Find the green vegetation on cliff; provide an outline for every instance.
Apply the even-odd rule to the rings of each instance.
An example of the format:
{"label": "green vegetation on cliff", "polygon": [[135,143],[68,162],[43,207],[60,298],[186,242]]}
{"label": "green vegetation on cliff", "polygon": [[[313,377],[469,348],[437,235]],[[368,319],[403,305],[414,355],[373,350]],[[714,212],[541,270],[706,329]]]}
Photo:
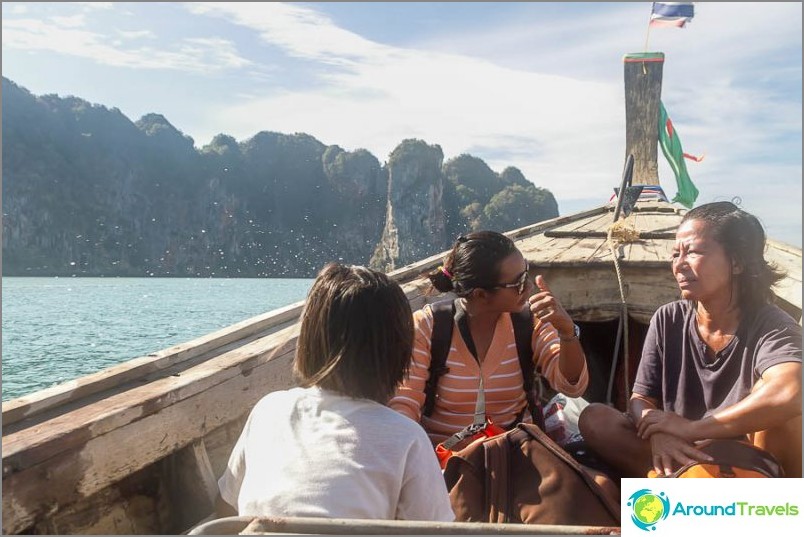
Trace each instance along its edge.
{"label": "green vegetation on cliff", "polygon": [[222,133],[201,149],[162,115],[149,114],[133,123],[117,109],[88,103],[76,97],[36,96],[3,77],[3,275],[208,276],[312,276],[326,261],[335,260],[392,268],[446,249],[460,232],[483,228],[505,231],[558,215],[552,193],[536,187],[512,166],[497,174],[478,158],[463,154],[444,163],[442,149],[419,140],[403,140],[384,165],[366,149],[351,151],[327,145],[304,133],[286,134],[263,131],[242,142]]}

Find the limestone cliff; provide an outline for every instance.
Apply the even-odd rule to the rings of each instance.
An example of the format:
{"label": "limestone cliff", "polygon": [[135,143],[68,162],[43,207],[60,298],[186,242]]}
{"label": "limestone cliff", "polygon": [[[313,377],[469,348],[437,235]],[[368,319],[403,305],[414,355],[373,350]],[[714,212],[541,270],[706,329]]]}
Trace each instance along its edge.
{"label": "limestone cliff", "polygon": [[420,140],[404,140],[391,154],[387,165],[389,180],[386,220],[382,239],[372,259],[372,265],[385,270],[391,270],[405,265],[444,249],[447,244],[445,208],[443,201],[444,181],[442,172],[443,152],[438,145],[431,146]]}
{"label": "limestone cliff", "polygon": [[77,97],[35,96],[6,78],[2,79],[3,143],[3,275],[311,277],[329,260],[394,268],[446,249],[458,234],[481,226],[500,230],[558,215],[551,194],[535,187],[512,167],[499,176],[477,157],[463,156],[444,164],[441,147],[407,139],[394,149],[385,165],[363,148],[352,151],[324,144],[309,135],[263,131],[241,142],[221,133],[202,149],[160,114],[148,114],[134,123],[117,109],[89,103]]}

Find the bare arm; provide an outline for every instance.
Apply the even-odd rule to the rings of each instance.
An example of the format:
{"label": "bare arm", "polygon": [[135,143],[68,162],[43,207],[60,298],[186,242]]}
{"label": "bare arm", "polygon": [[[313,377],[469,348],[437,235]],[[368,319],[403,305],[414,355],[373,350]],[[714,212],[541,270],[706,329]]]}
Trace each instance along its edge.
{"label": "bare arm", "polygon": [[564,336],[560,331],[559,334],[562,339],[560,347],[559,368],[564,377],[569,381],[574,384],[578,382],[583,371],[586,358],[578,337],[567,341],[565,334]]}
{"label": "bare arm", "polygon": [[802,414],[801,363],[795,362],[786,362],[772,366],[766,370],[749,395],[736,404],[721,410],[704,419],[691,423],[689,435],[690,440],[733,437],[776,427]]}
{"label": "bare arm", "polygon": [[667,428],[671,430],[657,432],[648,436],[641,433],[652,420],[659,419],[663,423],[674,424],[674,417],[682,418],[671,412],[663,411],[658,409],[658,401],[652,398],[637,394],[633,394],[629,404],[629,413],[631,418],[637,426],[637,430],[641,438],[646,439],[650,442],[653,468],[658,475],[669,475],[677,466],[687,464],[695,460],[712,460],[709,456],[697,449],[691,441],[682,436],[672,427]]}
{"label": "bare arm", "polygon": [[656,399],[633,393],[629,402],[629,414],[634,424],[639,424],[644,414],[649,410],[658,410],[658,402]]}
{"label": "bare arm", "polygon": [[749,395],[739,402],[700,420],[692,421],[670,413],[659,415],[648,415],[639,423],[638,431],[641,438],[648,438],[657,432],[666,432],[677,435],[689,441],[694,441],[712,438],[729,438],[776,427],[802,414],[801,375],[801,364],[797,362],[786,362],[768,368]]}

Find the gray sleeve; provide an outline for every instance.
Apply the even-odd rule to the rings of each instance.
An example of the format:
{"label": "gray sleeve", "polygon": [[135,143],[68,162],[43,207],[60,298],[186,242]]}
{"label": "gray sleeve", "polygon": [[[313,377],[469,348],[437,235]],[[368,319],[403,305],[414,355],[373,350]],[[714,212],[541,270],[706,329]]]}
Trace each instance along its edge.
{"label": "gray sleeve", "polygon": [[638,367],[634,385],[632,391],[637,394],[655,399],[661,404],[662,400],[662,386],[664,351],[663,339],[664,324],[661,320],[661,309],[652,316],[643,346],[641,358]]}
{"label": "gray sleeve", "polygon": [[758,346],[756,350],[754,372],[758,378],[769,368],[780,363],[791,362],[802,363],[802,328],[791,318],[780,311],[774,311],[772,315],[767,316],[764,324],[768,327],[763,329],[766,333],[758,341]]}

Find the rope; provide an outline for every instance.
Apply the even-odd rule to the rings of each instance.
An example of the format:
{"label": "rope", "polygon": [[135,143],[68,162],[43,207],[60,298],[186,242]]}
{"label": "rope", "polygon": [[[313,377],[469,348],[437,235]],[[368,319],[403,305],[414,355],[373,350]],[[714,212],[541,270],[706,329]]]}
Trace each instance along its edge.
{"label": "rope", "polygon": [[607,235],[610,246],[613,239],[614,239],[615,244],[621,244],[635,242],[640,239],[640,235],[629,215],[629,217],[619,220],[609,226]]}
{"label": "rope", "polygon": [[[632,221],[627,218],[616,221],[610,225],[607,231],[607,243],[611,252],[617,277],[619,290],[621,301],[621,320],[624,332],[624,359],[623,364],[626,405],[630,398],[629,381],[629,370],[628,366],[629,354],[628,311],[622,273],[616,250],[617,245],[626,243],[635,242],[639,237],[639,233]],[[610,401],[611,386],[610,384],[608,397]]]}

